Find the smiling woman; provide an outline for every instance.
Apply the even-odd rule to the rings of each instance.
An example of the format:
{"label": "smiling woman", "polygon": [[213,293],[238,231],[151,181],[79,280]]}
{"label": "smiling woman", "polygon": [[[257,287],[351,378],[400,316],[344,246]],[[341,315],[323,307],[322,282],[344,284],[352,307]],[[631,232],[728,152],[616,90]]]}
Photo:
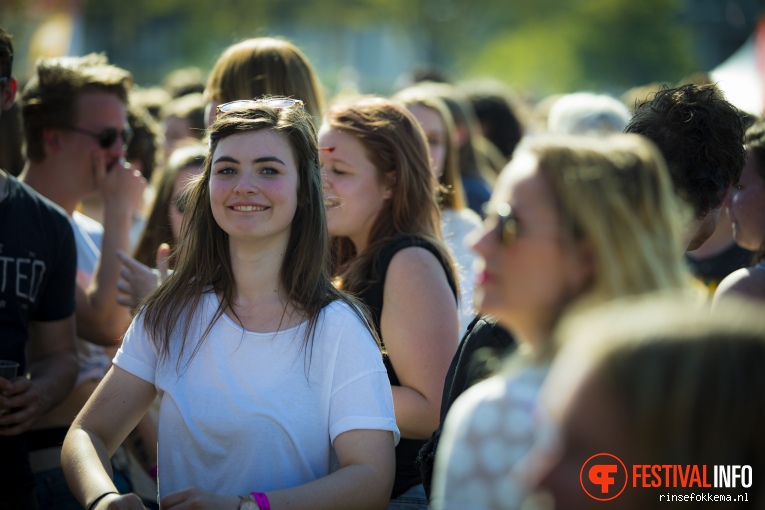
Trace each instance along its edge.
{"label": "smiling woman", "polygon": [[320,133],[329,232],[333,237],[337,266],[337,285],[359,297],[370,309],[373,324],[386,348],[385,364],[393,394],[397,423],[403,438],[396,450],[396,476],[388,510],[427,508],[427,500],[415,459],[421,447],[438,425],[440,402],[446,373],[458,342],[457,287],[453,263],[442,240],[434,177],[430,167],[426,141],[416,119],[401,104],[378,98],[367,98],[348,104],[339,104],[330,108]]}
{"label": "smiling woman", "polygon": [[221,113],[210,129],[210,148],[202,174],[195,177],[182,198],[186,214],[176,270],[147,300],[127,333],[113,367],[74,424],[65,440],[63,461],[71,488],[85,507],[101,508],[113,501],[134,500],[134,495],[117,495],[101,460],[108,457],[159,392],[163,396],[159,416],[159,492],[162,508],[313,508],[382,508],[387,501],[393,481],[394,447],[398,440],[391,393],[375,336],[361,304],[332,286],[328,276],[328,241],[315,134],[310,117],[299,103],[275,108],[267,101],[251,101]]}

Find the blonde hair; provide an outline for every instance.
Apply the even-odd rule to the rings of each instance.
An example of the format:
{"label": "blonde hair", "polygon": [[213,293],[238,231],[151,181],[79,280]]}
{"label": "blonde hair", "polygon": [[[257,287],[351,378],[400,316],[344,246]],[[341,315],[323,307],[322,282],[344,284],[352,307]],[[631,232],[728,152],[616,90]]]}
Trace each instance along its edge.
{"label": "blonde hair", "polygon": [[419,105],[437,112],[445,127],[445,153],[444,168],[440,179],[441,187],[440,192],[441,207],[449,209],[461,210],[466,207],[465,195],[459,171],[459,157],[454,137],[454,121],[449,109],[444,101],[430,92],[430,88],[426,85],[416,85],[399,91],[393,98],[406,106]]}
{"label": "blonde hair", "polygon": [[[664,295],[613,302],[570,318],[558,335],[565,343],[552,369],[544,394],[545,402],[567,402],[578,384],[585,380],[601,385],[613,409],[621,415],[629,428],[621,433],[644,459],[663,464],[751,465],[754,473],[762,473],[765,448],[761,430],[765,414],[765,324],[761,308],[746,300],[725,302],[710,313],[705,307],[695,306],[682,296]],[[756,484],[749,490],[751,508],[761,508],[765,503],[765,486]]]}
{"label": "blonde hair", "polygon": [[268,37],[262,37],[245,40],[227,48],[219,58],[209,76],[205,93],[208,99],[222,103],[237,100],[258,98],[262,96],[284,96],[302,100],[317,126],[325,107],[319,80],[306,56],[295,46],[286,40]]}
{"label": "blonde hair", "polygon": [[681,206],[674,193],[666,166],[661,155],[651,142],[639,136],[619,134],[603,139],[563,136],[541,136],[525,140],[518,149],[529,152],[537,159],[539,171],[550,185],[560,213],[564,235],[571,239],[585,241],[595,265],[594,276],[585,294],[588,301],[600,301],[661,290],[688,288],[690,276],[683,263],[682,224]]}

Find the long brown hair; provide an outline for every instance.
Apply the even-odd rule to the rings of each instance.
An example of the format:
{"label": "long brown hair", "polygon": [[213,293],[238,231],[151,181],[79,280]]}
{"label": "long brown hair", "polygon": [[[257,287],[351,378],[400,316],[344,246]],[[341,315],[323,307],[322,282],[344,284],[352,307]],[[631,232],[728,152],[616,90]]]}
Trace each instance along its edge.
{"label": "long brown hair", "polygon": [[335,273],[338,277],[338,284],[345,290],[352,293],[360,293],[371,283],[370,278],[374,263],[382,248],[399,236],[415,236],[428,240],[437,248],[441,260],[448,261],[452,279],[457,282],[450,256],[443,242],[440,224],[440,212],[435,191],[436,181],[430,167],[429,154],[424,134],[416,119],[404,106],[396,102],[380,98],[368,97],[346,104],[338,104],[330,108],[325,119],[327,125],[356,137],[365,149],[368,158],[376,167],[381,180],[392,175],[391,181],[393,192],[377,216],[371,228],[367,248],[361,253],[357,254],[351,240],[345,237],[333,237],[333,250],[335,257]]}
{"label": "long brown hair", "polygon": [[266,95],[287,96],[304,101],[306,110],[311,114],[318,126],[325,105],[320,82],[307,57],[295,46],[287,40],[269,37],[259,37],[242,41],[227,48],[219,58],[209,76],[205,93],[208,100],[224,103],[229,101],[249,99]]}
{"label": "long brown hair", "polygon": [[[169,215],[169,208],[177,206],[173,202],[173,188],[180,171],[190,167],[200,167],[204,164],[207,152],[206,146],[200,142],[180,147],[172,153],[165,168],[160,172],[154,174],[153,184],[156,190],[156,194],[143,231],[133,254],[134,258],[140,262],[150,267],[154,267],[156,263],[157,250],[162,243],[168,244],[174,253],[179,240],[175,238],[172,228]],[[170,261],[170,268],[175,266],[174,256]]]}
{"label": "long brown hair", "polygon": [[435,111],[439,116],[445,128],[445,151],[444,168],[440,178],[440,203],[443,208],[458,210],[464,209],[466,205],[465,192],[461,181],[459,169],[459,156],[455,141],[455,133],[454,121],[449,109],[444,101],[430,92],[428,84],[418,84],[398,92],[393,99],[400,101],[406,106],[418,105]]}
{"label": "long brown hair", "polygon": [[[209,129],[210,145],[203,171],[186,190],[183,202],[185,212],[177,269],[145,302],[145,326],[164,359],[170,355],[170,341],[181,333],[181,352],[185,348],[194,312],[198,307],[203,295],[212,289],[221,296],[220,304],[213,319],[194,348],[193,357],[216,322],[227,308],[231,308],[235,284],[227,234],[216,222],[211,211],[209,183],[213,155],[220,141],[229,136],[257,130],[272,130],[286,137],[294,153],[298,169],[297,209],[291,225],[290,235],[278,278],[290,305],[308,320],[304,345],[310,351],[320,311],[335,299],[349,304],[379,343],[360,304],[334,287],[330,281],[328,239],[316,135],[310,115],[299,105],[274,109],[259,101],[247,107],[237,108],[219,116]],[[180,369],[181,357],[175,368]]]}

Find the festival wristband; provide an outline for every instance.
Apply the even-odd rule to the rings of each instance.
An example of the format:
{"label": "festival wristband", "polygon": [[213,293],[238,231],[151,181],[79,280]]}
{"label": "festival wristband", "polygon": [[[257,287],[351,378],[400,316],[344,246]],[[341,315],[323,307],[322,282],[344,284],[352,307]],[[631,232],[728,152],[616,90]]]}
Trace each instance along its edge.
{"label": "festival wristband", "polygon": [[253,492],[251,493],[254,498],[256,503],[261,510],[271,510],[270,503],[266,494],[261,492]]}

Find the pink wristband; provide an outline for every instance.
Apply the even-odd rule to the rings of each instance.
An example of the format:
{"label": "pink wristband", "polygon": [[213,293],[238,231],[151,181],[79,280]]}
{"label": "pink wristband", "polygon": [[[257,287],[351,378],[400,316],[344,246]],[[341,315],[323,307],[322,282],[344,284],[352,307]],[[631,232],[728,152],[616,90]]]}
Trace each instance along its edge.
{"label": "pink wristband", "polygon": [[261,510],[271,510],[270,503],[268,499],[266,494],[261,492],[253,492],[251,493],[254,498],[255,502]]}

